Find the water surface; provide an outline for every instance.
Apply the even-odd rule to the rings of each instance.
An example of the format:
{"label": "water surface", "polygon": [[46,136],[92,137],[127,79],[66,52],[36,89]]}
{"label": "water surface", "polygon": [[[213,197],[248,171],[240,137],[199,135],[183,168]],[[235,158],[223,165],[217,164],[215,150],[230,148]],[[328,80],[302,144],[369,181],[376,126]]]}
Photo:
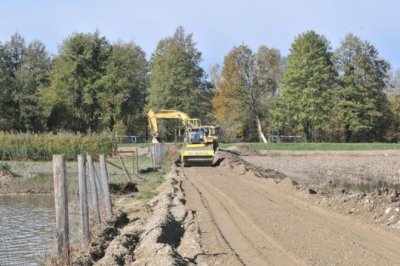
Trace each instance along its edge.
{"label": "water surface", "polygon": [[50,195],[25,195],[23,196],[0,196],[0,265],[38,265],[41,260],[43,260],[44,254],[51,252],[54,248],[53,242],[55,225],[54,196]]}

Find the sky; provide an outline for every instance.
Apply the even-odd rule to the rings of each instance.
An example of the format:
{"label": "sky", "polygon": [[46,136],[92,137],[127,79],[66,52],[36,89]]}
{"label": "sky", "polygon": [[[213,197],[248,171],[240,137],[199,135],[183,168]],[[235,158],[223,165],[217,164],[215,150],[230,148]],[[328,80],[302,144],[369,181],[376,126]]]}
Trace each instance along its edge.
{"label": "sky", "polygon": [[344,36],[350,32],[370,42],[378,49],[380,56],[390,62],[394,71],[400,68],[400,0],[280,0],[241,0],[103,0],[0,0],[0,42],[7,41],[13,33],[18,32],[28,41],[36,39],[43,42],[52,55],[57,54],[58,48],[64,39],[75,32],[93,32],[98,30],[112,42],[119,40],[132,41],[143,48],[149,58],[159,40],[172,35],[178,26],[183,26],[188,33],[192,33],[198,49],[203,55],[202,66],[207,69],[211,64],[222,64],[224,57],[233,47],[244,43],[255,51],[260,45],[278,48],[283,55],[287,55],[295,36],[307,30],[314,30],[328,38],[333,48],[338,47]]}

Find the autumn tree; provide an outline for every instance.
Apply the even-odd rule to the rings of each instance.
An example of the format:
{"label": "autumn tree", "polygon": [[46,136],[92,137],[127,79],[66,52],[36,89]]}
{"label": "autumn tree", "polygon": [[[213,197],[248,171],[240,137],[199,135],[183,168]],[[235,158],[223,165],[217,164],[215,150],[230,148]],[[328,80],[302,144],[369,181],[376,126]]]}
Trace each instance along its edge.
{"label": "autumn tree", "polygon": [[353,141],[365,141],[382,140],[384,136],[388,121],[386,115],[389,111],[387,98],[384,91],[387,85],[389,65],[386,61],[380,58],[377,49],[367,41],[364,41],[352,34],[348,34],[344,39],[335,53],[335,64],[339,74],[339,89],[337,93],[338,100],[335,107],[334,112],[337,121],[342,132],[344,141],[348,142]]}
{"label": "autumn tree", "polygon": [[226,121],[233,120],[237,123],[245,124],[246,121],[254,121],[257,129],[257,135],[260,141],[267,142],[266,138],[262,130],[262,124],[261,120],[267,117],[265,105],[268,100],[274,95],[278,88],[279,81],[282,74],[282,64],[280,53],[277,49],[269,48],[265,46],[261,46],[255,54],[251,49],[245,45],[233,48],[229,54],[225,57],[221,81],[217,88],[213,101],[217,121]]}
{"label": "autumn tree", "polygon": [[[321,140],[325,138],[331,109],[333,104],[332,99],[333,90],[335,83],[336,73],[331,59],[332,53],[328,40],[323,36],[313,31],[308,31],[297,36],[291,46],[290,53],[287,59],[287,68],[284,75],[282,83],[282,96],[277,107],[280,107],[274,110],[275,114],[274,119],[281,119],[277,121],[274,121],[275,131],[280,131],[279,126],[288,125],[295,126],[299,133],[303,133],[306,141],[312,141]],[[285,114],[277,116],[277,113]]]}

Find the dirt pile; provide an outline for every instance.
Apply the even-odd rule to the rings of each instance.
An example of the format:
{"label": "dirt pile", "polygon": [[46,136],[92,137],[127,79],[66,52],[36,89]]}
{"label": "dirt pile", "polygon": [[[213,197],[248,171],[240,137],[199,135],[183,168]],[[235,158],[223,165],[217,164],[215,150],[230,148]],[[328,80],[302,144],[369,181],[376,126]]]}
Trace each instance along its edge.
{"label": "dirt pile", "polygon": [[244,145],[236,145],[230,149],[221,149],[217,151],[215,156],[217,161],[218,160],[222,162],[218,166],[229,168],[232,169],[235,173],[243,175],[247,174],[251,174],[257,177],[262,178],[272,178],[278,183],[284,179],[286,175],[278,171],[270,169],[266,169],[252,164],[242,159],[239,155],[243,155],[240,151],[244,151],[244,154],[249,154],[250,148]]}
{"label": "dirt pile", "polygon": [[[233,153],[237,155],[245,156],[258,155],[261,153],[257,150],[253,149],[248,146],[244,144],[237,144],[226,150],[228,150]],[[225,149],[220,149],[223,150]]]}
{"label": "dirt pile", "polygon": [[167,177],[162,190],[158,196],[146,204],[148,210],[152,212],[151,216],[145,219],[136,219],[129,221],[126,215],[121,215],[116,219],[108,223],[108,226],[100,231],[97,236],[92,242],[88,254],[80,256],[74,263],[74,265],[189,265],[196,262],[197,255],[204,253],[197,241],[198,235],[197,229],[194,223],[195,213],[188,209],[185,205],[186,201],[185,196],[180,183],[176,180],[177,171],[174,167]]}
{"label": "dirt pile", "polygon": [[396,229],[400,229],[400,193],[394,189],[386,187],[377,188],[372,192],[367,193],[354,191],[346,188],[338,187],[332,182],[327,182],[326,184],[319,186],[314,186],[311,188],[303,187],[301,190],[307,191],[313,189],[316,193],[310,193],[313,199],[316,199],[315,203],[324,207],[329,208],[344,214],[366,218],[376,223],[391,227]]}
{"label": "dirt pile", "polygon": [[133,265],[186,265],[192,263],[197,254],[202,252],[201,248],[197,240],[197,232],[194,226],[193,221],[195,214],[185,206],[185,196],[180,184],[175,178],[176,172],[174,168],[167,179],[170,185],[158,196],[149,204],[153,210],[153,214],[148,221],[140,238],[139,244],[135,250],[136,261]]}

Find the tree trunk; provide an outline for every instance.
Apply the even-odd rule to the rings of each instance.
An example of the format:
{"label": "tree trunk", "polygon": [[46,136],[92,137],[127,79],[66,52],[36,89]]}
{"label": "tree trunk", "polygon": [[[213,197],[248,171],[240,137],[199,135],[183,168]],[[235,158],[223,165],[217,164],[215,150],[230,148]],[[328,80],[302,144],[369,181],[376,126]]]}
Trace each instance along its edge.
{"label": "tree trunk", "polygon": [[258,115],[256,115],[257,130],[258,132],[260,142],[261,140],[263,143],[267,143],[267,140],[264,135],[262,131],[260,120]]}

